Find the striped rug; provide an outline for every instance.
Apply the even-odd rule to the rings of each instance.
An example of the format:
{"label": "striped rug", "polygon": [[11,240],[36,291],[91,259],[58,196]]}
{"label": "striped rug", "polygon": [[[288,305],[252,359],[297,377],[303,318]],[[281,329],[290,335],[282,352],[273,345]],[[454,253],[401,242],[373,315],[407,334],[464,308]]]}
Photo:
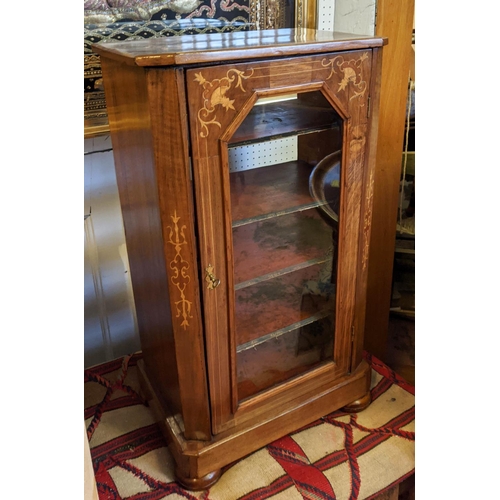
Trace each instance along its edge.
{"label": "striped rug", "polygon": [[85,420],[100,500],[167,500],[190,499],[217,500],[326,500],[335,499],[342,500],[373,499],[413,474],[415,465],[415,407],[414,388],[377,359],[365,352],[365,358],[372,367],[372,404],[364,411],[354,415],[336,411],[272,443],[225,469],[219,481],[205,492],[188,492],[174,481],[174,463],[151,411],[139,395],[136,363],[141,354],[132,355],[85,370]]}

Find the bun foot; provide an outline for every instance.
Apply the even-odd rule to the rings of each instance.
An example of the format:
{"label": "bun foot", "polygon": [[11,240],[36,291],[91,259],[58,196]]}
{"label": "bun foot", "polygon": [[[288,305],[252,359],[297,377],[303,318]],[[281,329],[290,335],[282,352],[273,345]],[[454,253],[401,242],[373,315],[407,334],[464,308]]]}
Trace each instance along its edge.
{"label": "bun foot", "polygon": [[365,395],[353,402],[340,409],[343,411],[349,413],[356,413],[361,411],[365,409],[370,405],[371,401],[371,394],[369,390]]}
{"label": "bun foot", "polygon": [[221,475],[221,469],[211,472],[201,477],[197,478],[193,478],[187,477],[176,467],[175,474],[177,480],[185,489],[193,491],[199,491],[204,490],[208,488],[217,482]]}

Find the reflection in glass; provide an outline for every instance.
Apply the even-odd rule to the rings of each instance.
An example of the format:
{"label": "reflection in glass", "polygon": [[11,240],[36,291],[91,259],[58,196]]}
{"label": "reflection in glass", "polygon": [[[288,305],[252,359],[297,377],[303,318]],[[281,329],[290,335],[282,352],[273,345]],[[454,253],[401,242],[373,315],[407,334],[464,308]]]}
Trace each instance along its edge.
{"label": "reflection in glass", "polygon": [[[342,129],[342,120],[321,91],[290,95],[284,100],[258,103],[244,120],[230,141],[230,181],[234,263],[236,359],[238,382],[238,399],[242,400],[322,364],[332,362],[335,326],[338,225],[339,221]],[[237,168],[231,161],[243,146],[289,136],[296,150],[292,160],[281,164],[263,157]]]}

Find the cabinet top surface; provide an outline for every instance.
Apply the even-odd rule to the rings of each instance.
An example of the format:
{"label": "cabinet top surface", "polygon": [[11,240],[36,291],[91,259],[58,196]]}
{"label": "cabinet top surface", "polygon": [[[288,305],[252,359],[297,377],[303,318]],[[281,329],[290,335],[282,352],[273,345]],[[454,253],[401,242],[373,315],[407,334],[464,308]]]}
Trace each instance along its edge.
{"label": "cabinet top surface", "polygon": [[164,37],[130,41],[98,44],[93,46],[93,50],[102,56],[140,66],[170,66],[240,60],[268,57],[288,56],[378,47],[386,44],[385,38],[302,28],[296,29],[254,30],[250,31]]}

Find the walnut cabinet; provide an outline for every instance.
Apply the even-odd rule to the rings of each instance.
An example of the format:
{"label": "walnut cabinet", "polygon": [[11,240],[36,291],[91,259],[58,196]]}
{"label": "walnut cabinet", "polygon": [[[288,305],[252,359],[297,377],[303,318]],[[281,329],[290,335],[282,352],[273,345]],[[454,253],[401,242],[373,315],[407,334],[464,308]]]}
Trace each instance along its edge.
{"label": "walnut cabinet", "polygon": [[156,414],[176,462],[176,477],[186,488],[204,489],[217,480],[223,467],[278,438],[334,410],[359,411],[369,404],[370,369],[362,356],[366,293],[366,277],[371,218],[378,95],[383,39],[303,29],[284,29],[177,37],[98,45],[93,49],[100,54],[143,358],[140,368],[142,388]]}

